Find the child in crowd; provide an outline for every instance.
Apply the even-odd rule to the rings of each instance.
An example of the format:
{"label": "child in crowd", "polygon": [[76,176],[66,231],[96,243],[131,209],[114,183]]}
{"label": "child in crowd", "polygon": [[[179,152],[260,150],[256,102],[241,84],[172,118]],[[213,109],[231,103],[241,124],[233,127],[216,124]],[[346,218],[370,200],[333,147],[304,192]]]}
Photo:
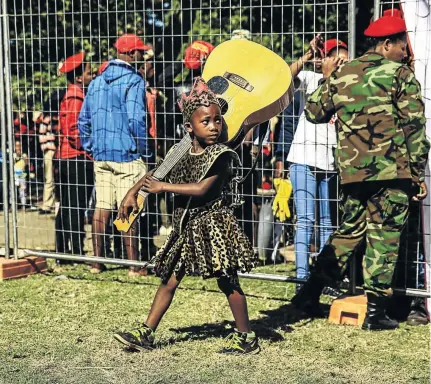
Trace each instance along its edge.
{"label": "child in crowd", "polygon": [[146,174],[128,193],[122,202],[119,211],[119,219],[126,220],[131,209],[137,210],[136,195],[141,188],[148,193],[168,192],[176,194],[175,208],[173,216],[173,230],[155,257],[155,272],[162,280],[145,323],[137,329],[127,332],[117,333],[113,336],[122,343],[136,350],[150,350],[154,348],[154,333],[171,303],[176,290],[184,275],[199,274],[205,279],[215,277],[222,292],[226,294],[237,328],[228,336],[226,345],[222,353],[237,354],[258,353],[260,349],[256,335],[250,328],[246,299],[239,282],[237,271],[248,272],[255,266],[256,262],[252,246],[234,216],[228,193],[232,190],[233,177],[239,164],[239,159],[236,153],[226,146],[217,142],[222,130],[222,117],[219,103],[215,95],[208,87],[202,78],[197,78],[190,93],[182,95],[179,103],[183,116],[185,128],[193,140],[192,148],[175,166],[169,174],[170,183],[154,180],[151,172]]}
{"label": "child in crowd", "polygon": [[27,201],[27,182],[28,162],[28,158],[26,154],[22,152],[22,146],[20,141],[15,141],[14,162],[15,186],[18,187],[20,203],[22,209],[25,209]]}

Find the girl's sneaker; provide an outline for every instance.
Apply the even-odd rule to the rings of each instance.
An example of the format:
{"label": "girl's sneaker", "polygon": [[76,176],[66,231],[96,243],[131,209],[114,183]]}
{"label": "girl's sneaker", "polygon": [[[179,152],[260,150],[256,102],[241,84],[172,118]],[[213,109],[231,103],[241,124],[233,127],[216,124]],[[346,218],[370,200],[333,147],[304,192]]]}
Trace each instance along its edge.
{"label": "girl's sneaker", "polygon": [[254,333],[250,334],[240,332],[236,329],[226,337],[225,341],[226,345],[219,353],[236,355],[249,354],[258,354],[261,349],[258,342],[258,339]]}
{"label": "girl's sneaker", "polygon": [[155,348],[154,337],[154,331],[149,327],[144,324],[142,327],[129,331],[123,332],[119,332],[114,334],[114,338],[121,343],[132,349],[140,351],[144,351],[151,350]]}

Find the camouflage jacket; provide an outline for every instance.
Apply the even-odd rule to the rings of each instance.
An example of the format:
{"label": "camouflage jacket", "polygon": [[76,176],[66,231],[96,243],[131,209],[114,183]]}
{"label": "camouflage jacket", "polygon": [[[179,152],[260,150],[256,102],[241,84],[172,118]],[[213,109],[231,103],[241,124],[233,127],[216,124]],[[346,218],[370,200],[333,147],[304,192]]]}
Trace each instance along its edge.
{"label": "camouflage jacket", "polygon": [[424,180],[426,163],[430,146],[425,134],[425,125],[424,106],[420,92],[420,86],[410,68],[400,63],[388,60],[375,52],[368,52],[363,56],[342,65],[333,72],[307,100],[305,112],[308,120],[314,123],[327,123],[336,112],[338,118],[336,123],[337,137],[336,161],[342,183],[410,178],[415,182]]}

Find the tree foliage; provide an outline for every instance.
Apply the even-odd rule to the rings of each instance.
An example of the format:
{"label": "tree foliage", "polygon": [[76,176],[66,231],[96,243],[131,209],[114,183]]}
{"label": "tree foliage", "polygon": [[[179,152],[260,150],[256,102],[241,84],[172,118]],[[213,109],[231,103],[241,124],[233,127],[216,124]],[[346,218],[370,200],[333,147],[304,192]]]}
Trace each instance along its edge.
{"label": "tree foliage", "polygon": [[337,37],[347,41],[348,22],[347,17],[348,3],[337,0],[316,1],[312,0],[275,0],[269,1],[253,0],[84,0],[47,0],[43,2],[13,2],[8,10],[9,16],[13,103],[15,110],[40,109],[54,87],[65,87],[65,77],[58,74],[58,63],[66,57],[83,49],[95,66],[113,56],[112,46],[118,36],[124,33],[135,33],[143,37],[144,41],[153,45],[156,55],[155,60],[169,62],[182,59],[184,49],[192,40],[203,39],[215,45],[230,38],[232,31],[236,29],[247,29],[251,31],[253,40],[267,46],[289,61],[301,55],[308,46],[308,42],[318,31],[328,38]]}

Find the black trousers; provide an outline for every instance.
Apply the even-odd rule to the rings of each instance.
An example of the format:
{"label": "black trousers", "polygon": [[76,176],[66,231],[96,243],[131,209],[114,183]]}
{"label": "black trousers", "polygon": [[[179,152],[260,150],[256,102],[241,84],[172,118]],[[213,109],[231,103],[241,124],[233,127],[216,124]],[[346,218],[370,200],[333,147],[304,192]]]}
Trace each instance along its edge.
{"label": "black trousers", "polygon": [[55,227],[56,233],[56,250],[60,253],[69,253],[81,255],[83,254],[84,239],[85,235],[84,228],[84,216],[91,194],[94,183],[93,162],[83,155],[69,159],[59,159],[57,163],[58,168],[60,201],[60,208],[56,217]]}

